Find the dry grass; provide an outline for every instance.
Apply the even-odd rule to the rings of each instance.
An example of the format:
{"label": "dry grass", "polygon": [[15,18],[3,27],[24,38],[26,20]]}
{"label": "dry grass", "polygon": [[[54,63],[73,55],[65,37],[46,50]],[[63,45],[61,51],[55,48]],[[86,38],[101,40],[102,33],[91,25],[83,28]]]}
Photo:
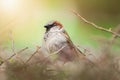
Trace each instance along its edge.
{"label": "dry grass", "polygon": [[[0,60],[4,62],[1,65],[1,71],[3,70],[4,77],[6,77],[6,78],[2,80],[120,80],[120,72],[119,57],[113,56],[114,52],[110,49],[111,43],[109,47],[109,45],[104,47],[102,45],[101,52],[102,54],[96,59],[99,61],[93,61],[95,62],[94,65],[90,63],[83,60],[80,60],[80,63],[74,62],[69,62],[65,64],[60,67],[59,64],[52,63],[49,59],[48,59],[46,63],[44,61],[43,55],[40,55],[39,51],[35,50],[35,52],[25,61],[24,62],[26,63],[21,62],[21,60],[19,59],[15,59],[16,55],[12,56],[14,57],[8,58],[6,61]],[[24,57],[20,59],[23,59],[24,61]],[[23,48],[25,49],[21,49],[24,50],[27,48]],[[20,51],[17,52],[21,52],[21,50]],[[94,60],[96,60],[95,58]]]}

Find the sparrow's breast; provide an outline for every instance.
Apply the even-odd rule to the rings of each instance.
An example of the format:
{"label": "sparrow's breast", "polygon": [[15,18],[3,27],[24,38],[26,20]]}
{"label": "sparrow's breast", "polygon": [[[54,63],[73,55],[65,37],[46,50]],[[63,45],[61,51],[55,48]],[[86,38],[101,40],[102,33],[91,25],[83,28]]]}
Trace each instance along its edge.
{"label": "sparrow's breast", "polygon": [[45,35],[47,38],[45,42],[46,44],[47,49],[48,47],[49,52],[54,53],[52,52],[58,51],[61,47],[62,49],[62,46],[66,45],[67,40],[66,39],[62,34],[58,32],[53,32],[55,33],[50,33]]}

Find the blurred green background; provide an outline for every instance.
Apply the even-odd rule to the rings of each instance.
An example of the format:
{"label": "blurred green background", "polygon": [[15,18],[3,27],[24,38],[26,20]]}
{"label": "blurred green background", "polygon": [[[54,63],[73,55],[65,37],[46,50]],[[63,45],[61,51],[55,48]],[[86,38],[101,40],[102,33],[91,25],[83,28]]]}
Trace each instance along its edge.
{"label": "blurred green background", "polygon": [[86,18],[86,19],[106,28],[115,28],[120,22],[120,4],[119,6],[120,0],[0,0],[0,44],[5,46],[10,47],[11,43],[10,39],[9,38],[10,31],[12,31],[12,35],[15,42],[15,45],[16,49],[22,48],[27,46],[32,48],[36,46],[37,45],[41,46],[43,36],[45,31],[44,27],[43,27],[46,23],[47,22],[51,20],[57,20],[61,22],[62,23],[69,34],[72,40],[76,45],[85,46],[91,46],[96,47],[97,43],[96,38],[101,37],[99,36],[104,36],[108,38],[110,38],[112,34],[98,30],[87,24],[86,24],[73,14],[73,13],[69,10],[74,9],[79,12],[82,16]]}

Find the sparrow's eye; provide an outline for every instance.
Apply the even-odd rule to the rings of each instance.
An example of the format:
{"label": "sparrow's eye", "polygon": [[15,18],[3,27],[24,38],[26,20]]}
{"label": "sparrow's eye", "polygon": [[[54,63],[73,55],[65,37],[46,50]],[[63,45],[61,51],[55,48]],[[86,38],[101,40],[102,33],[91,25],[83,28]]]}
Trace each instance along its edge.
{"label": "sparrow's eye", "polygon": [[51,24],[54,26],[57,26],[57,24],[55,23]]}

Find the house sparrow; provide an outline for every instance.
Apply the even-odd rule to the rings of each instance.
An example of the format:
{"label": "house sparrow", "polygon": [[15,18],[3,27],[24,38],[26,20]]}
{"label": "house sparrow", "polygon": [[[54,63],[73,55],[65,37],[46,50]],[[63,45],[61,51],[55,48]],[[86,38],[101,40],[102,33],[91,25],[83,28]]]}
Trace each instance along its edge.
{"label": "house sparrow", "polygon": [[45,49],[44,50],[49,54],[55,53],[56,52],[57,54],[57,58],[55,59],[63,62],[65,62],[72,61],[76,59],[80,59],[80,57],[85,57],[85,56],[72,42],[69,36],[65,30],[64,30],[63,26],[60,22],[56,21],[52,21],[48,22],[44,27],[46,28],[45,36],[44,34],[44,38],[43,42],[44,41],[43,45]]}

